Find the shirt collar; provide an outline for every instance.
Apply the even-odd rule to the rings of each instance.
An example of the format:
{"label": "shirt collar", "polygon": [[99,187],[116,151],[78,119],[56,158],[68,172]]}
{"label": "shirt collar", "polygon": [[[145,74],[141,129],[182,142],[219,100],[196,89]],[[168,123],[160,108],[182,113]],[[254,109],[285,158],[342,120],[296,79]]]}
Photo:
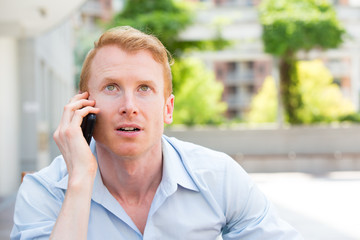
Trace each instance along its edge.
{"label": "shirt collar", "polygon": [[199,191],[199,190],[192,179],[184,165],[182,159],[180,155],[175,148],[171,143],[168,138],[164,136],[162,139],[163,164],[163,172],[162,181],[166,182],[172,186],[180,185],[184,188],[195,191]]}
{"label": "shirt collar", "polygon": [[[163,165],[163,172],[162,181],[167,187],[170,192],[170,189],[176,189],[178,184],[184,188],[195,191],[199,191],[199,190],[192,179],[184,166],[180,155],[167,137],[163,136],[162,139]],[[98,168],[94,184],[94,189],[92,197],[96,198],[103,195],[99,192],[103,193],[104,187],[99,169]],[[54,185],[55,186],[66,190],[68,185],[68,175],[67,175]],[[95,140],[93,138],[90,144],[90,148],[97,160],[97,156],[95,144]]]}

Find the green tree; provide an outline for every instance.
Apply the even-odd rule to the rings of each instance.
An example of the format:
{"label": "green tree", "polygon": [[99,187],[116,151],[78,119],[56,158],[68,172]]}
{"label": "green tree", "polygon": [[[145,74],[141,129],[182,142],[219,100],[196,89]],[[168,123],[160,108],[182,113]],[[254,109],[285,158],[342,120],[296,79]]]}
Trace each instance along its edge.
{"label": "green tree", "polygon": [[181,81],[181,88],[177,89],[177,93],[175,98],[174,124],[181,124],[192,125],[197,124],[220,124],[223,120],[222,115],[226,109],[226,105],[221,99],[223,88],[222,84],[216,81],[214,74],[212,71],[207,70],[203,63],[199,60],[194,58],[183,58],[173,65],[172,71],[173,73],[173,79],[174,85],[179,86]]}
{"label": "green tree", "polygon": [[328,49],[338,47],[343,41],[345,31],[336,17],[336,13],[331,4],[324,0],[263,0],[259,8],[259,15],[263,30],[262,38],[266,52],[274,55],[279,58],[280,88],[280,92],[285,112],[288,122],[296,124],[301,122],[301,117],[296,110],[302,107],[303,101],[301,94],[298,87],[298,81],[296,71],[296,54],[299,50],[303,50],[307,51],[314,48]]}
{"label": "green tree", "polygon": [[[194,41],[179,39],[179,33],[192,24],[195,16],[192,5],[183,2],[170,0],[158,0],[154,1],[144,0],[127,0],[124,9],[116,15],[108,26],[109,28],[121,25],[128,25],[147,33],[154,34],[166,47],[173,56],[180,57],[183,52],[189,50],[204,50],[221,49],[229,45],[230,43],[222,39],[219,32],[215,39],[206,41]],[[217,25],[214,26],[216,29]]]}
{"label": "green tree", "polygon": [[128,25],[147,33],[156,35],[172,54],[179,54],[185,49],[178,37],[179,33],[192,23],[192,14],[189,8],[184,5],[176,4],[171,0],[159,0],[155,1],[141,0],[128,0],[125,4],[124,10],[115,15],[109,27],[112,27],[122,25]]}
{"label": "green tree", "polygon": [[333,81],[331,74],[325,66],[322,61],[318,60],[312,61],[301,61],[297,63],[297,70],[300,83],[299,89],[301,94],[303,97],[303,108],[297,109],[297,113],[301,118],[301,123],[331,122],[339,120],[342,116],[354,113],[355,109],[350,100],[343,97],[339,87]]}
{"label": "green tree", "polygon": [[[331,74],[321,60],[314,60],[312,61],[300,61],[296,63],[297,78],[299,81],[299,91],[302,96],[303,104],[301,108],[296,109],[296,113],[299,117],[299,122],[307,124],[323,122],[342,121],[344,117],[354,114],[354,107],[350,100],[343,97],[338,85],[334,84]],[[268,77],[265,81],[260,91],[253,99],[251,105],[251,109],[248,115],[248,121],[253,123],[274,122],[276,121],[277,106],[278,105],[277,100],[275,82],[272,77]]]}
{"label": "green tree", "polygon": [[277,99],[277,91],[274,79],[271,77],[267,77],[264,82],[258,94],[253,97],[250,107],[250,111],[247,116],[247,121],[251,123],[265,123],[274,122],[276,119],[277,110],[278,106]]}

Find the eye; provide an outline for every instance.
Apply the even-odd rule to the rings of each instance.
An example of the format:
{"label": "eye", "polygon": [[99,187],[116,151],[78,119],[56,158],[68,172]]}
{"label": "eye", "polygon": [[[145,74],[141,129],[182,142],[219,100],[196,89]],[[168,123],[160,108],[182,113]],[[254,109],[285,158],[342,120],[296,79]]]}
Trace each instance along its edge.
{"label": "eye", "polygon": [[110,84],[108,85],[104,88],[108,91],[112,91],[116,90],[116,86],[114,84]]}
{"label": "eye", "polygon": [[145,92],[150,90],[150,87],[146,85],[141,85],[139,88],[140,91]]}

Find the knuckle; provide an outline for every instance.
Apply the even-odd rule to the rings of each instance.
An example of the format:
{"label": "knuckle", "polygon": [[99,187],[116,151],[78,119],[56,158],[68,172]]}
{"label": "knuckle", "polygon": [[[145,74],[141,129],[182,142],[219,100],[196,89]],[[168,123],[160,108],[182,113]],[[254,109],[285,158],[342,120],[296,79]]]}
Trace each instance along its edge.
{"label": "knuckle", "polygon": [[81,115],[81,110],[79,109],[74,111],[73,119],[76,118],[80,117]]}
{"label": "knuckle", "polygon": [[84,108],[76,110],[74,115],[77,117],[80,117],[81,118],[85,116],[89,108],[88,107],[84,107]]}
{"label": "knuckle", "polygon": [[73,132],[75,132],[70,128],[66,128],[68,129],[64,130],[64,136],[68,138],[71,138],[73,136]]}
{"label": "knuckle", "polygon": [[64,111],[68,111],[71,110],[71,106],[69,104],[64,106]]}

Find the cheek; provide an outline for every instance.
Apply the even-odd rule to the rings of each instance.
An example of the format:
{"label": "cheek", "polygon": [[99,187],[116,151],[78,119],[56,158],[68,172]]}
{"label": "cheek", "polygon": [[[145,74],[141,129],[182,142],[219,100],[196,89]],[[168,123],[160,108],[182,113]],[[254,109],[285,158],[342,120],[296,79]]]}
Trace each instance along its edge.
{"label": "cheek", "polygon": [[142,108],[144,113],[142,114],[147,116],[145,117],[148,119],[149,123],[154,122],[152,123],[158,126],[159,126],[163,123],[164,117],[164,109],[162,105],[161,106],[159,102],[150,104],[148,103],[143,105]]}
{"label": "cheek", "polygon": [[113,96],[104,96],[103,94],[99,94],[94,96],[95,103],[95,107],[99,108],[100,110],[100,114],[107,112],[114,111],[116,108],[119,102],[119,99],[118,99]]}
{"label": "cheek", "polygon": [[118,106],[117,106],[115,101],[111,101],[97,100],[96,103],[95,107],[99,108],[100,110],[100,112],[98,114],[98,118],[97,123],[98,121],[99,125],[103,125],[102,128],[105,126],[108,126],[111,120],[117,112]]}
{"label": "cheek", "polygon": [[111,110],[110,105],[104,105],[100,103],[95,105],[97,106],[96,107],[100,109],[100,112],[98,113],[95,127],[94,132],[94,138],[98,141],[102,142],[105,138],[106,140],[107,133],[112,130],[112,124],[111,119],[113,119],[113,114],[114,114]]}

